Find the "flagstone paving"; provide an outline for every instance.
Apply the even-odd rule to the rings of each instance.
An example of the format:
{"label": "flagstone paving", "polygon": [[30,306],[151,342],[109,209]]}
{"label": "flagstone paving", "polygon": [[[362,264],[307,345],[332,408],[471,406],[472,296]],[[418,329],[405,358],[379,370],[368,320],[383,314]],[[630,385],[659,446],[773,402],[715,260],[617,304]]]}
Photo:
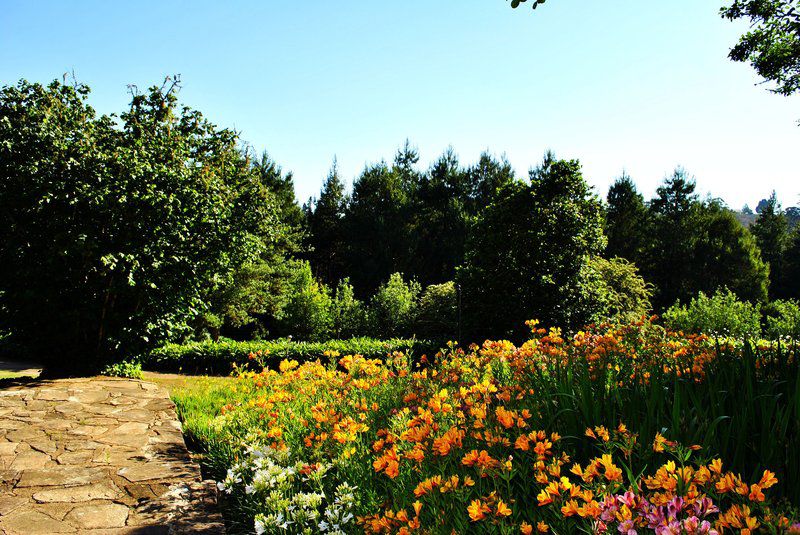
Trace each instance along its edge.
{"label": "flagstone paving", "polygon": [[191,459],[185,445],[173,405],[164,389],[148,382],[103,377],[31,382],[0,389],[0,532],[7,535],[72,533],[105,534],[224,534],[224,525],[216,507],[216,492],[212,481],[203,481],[198,467]]}

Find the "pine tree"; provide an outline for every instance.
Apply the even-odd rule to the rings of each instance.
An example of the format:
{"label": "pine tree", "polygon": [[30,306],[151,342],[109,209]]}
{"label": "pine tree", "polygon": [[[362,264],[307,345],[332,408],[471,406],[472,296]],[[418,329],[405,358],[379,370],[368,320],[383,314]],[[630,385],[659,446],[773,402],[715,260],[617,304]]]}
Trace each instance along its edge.
{"label": "pine tree", "polygon": [[635,263],[640,263],[642,259],[642,254],[647,238],[647,209],[643,197],[637,190],[635,185],[630,176],[624,173],[610,188],[607,197],[606,224],[606,235],[609,240],[605,255],[609,258],[617,257],[624,258]]}
{"label": "pine tree", "polygon": [[760,208],[759,214],[751,230],[762,253],[762,257],[768,264],[770,268],[770,297],[775,298],[784,297],[783,282],[783,259],[785,250],[788,244],[789,233],[788,222],[777,199],[775,191]]}

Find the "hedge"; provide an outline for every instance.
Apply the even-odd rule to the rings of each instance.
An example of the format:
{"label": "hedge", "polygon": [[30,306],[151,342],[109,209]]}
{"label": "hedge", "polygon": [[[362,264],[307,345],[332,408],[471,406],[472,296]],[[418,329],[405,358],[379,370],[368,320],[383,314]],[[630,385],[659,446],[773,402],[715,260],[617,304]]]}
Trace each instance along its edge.
{"label": "hedge", "polygon": [[381,340],[370,338],[355,338],[344,340],[332,340],[324,342],[301,342],[284,339],[265,341],[234,341],[230,340],[195,342],[184,344],[167,344],[140,358],[144,369],[152,371],[189,373],[196,374],[229,374],[234,365],[245,366],[252,364],[249,354],[259,352],[267,356],[262,358],[269,367],[276,367],[281,360],[286,359],[296,360],[300,362],[326,359],[325,352],[335,351],[342,355],[359,354],[369,358],[383,358],[391,352],[399,351],[410,353],[417,357],[435,352],[440,345],[430,341],[411,339],[395,339]]}

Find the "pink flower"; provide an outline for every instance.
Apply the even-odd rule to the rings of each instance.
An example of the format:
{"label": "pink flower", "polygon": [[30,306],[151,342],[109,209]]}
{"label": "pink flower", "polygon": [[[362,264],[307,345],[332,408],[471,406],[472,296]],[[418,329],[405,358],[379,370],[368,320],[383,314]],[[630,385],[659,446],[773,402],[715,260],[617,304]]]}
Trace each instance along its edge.
{"label": "pink flower", "polygon": [[622,495],[617,496],[617,500],[621,503],[628,506],[631,509],[635,508],[636,497],[633,492],[629,490]]}

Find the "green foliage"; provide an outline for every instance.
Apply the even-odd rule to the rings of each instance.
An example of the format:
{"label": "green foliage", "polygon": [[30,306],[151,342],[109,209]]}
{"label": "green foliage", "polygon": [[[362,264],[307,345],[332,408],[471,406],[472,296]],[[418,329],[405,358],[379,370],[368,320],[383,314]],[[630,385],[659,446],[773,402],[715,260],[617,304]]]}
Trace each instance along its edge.
{"label": "green foliage", "polygon": [[336,288],[331,311],[333,324],[332,335],[336,338],[344,338],[356,336],[364,334],[368,327],[368,319],[367,310],[362,302],[355,297],[353,286],[349,283],[349,279],[345,278],[339,282]]}
{"label": "green foliage", "polygon": [[692,257],[694,250],[696,223],[700,204],[695,193],[695,183],[685,170],[678,168],[663,183],[657,190],[657,196],[651,202],[649,207],[652,224],[650,231],[651,236],[645,261],[634,260],[645,268],[645,276],[654,283],[657,289],[656,295],[658,308],[663,308],[682,298],[687,299],[698,291],[695,287],[697,278],[693,276],[693,269]]}
{"label": "green foliage", "polygon": [[106,376],[139,379],[143,379],[142,367],[140,362],[136,361],[123,361],[107,365],[102,369],[101,374]]}
{"label": "green foliage", "polygon": [[426,287],[419,300],[415,322],[415,334],[424,338],[458,340],[458,299],[457,290],[454,282],[451,281],[443,284],[431,285]]}
{"label": "green foliage", "polygon": [[401,172],[405,167],[396,166],[391,168],[383,162],[366,168],[356,180],[343,224],[346,238],[346,272],[357,289],[365,294],[371,293],[393,272],[403,267],[407,258],[403,253],[409,250],[407,222],[410,206],[410,186],[407,173]]}
{"label": "green foliage", "polygon": [[197,111],[178,107],[175,82],[133,96],[130,108],[118,117],[98,116],[87,104],[88,87],[53,83],[46,87],[24,81],[0,90],[0,274],[3,321],[21,341],[52,365],[69,362],[71,371],[93,366],[112,355],[143,349],[159,341],[173,339],[187,333],[187,321],[205,309],[204,297],[212,281],[224,279],[238,266],[247,264],[281,241],[285,228],[278,218],[273,195],[253,172],[246,156],[239,151],[236,133],[213,126]]}
{"label": "green foliage", "polygon": [[766,333],[773,339],[787,338],[795,341],[800,341],[800,302],[793,300],[777,300],[770,303],[765,309]]}
{"label": "green foliage", "polygon": [[750,29],[731,50],[729,56],[734,61],[749,62],[759,75],[766,80],[775,84],[772,91],[788,96],[800,89],[800,9],[797,0],[734,0],[730,5],[721,9],[721,15],[730,20],[747,19],[750,24]]}
{"label": "green foliage", "polygon": [[701,333],[717,337],[730,337],[754,340],[758,339],[761,333],[761,321],[760,305],[739,300],[735,294],[729,290],[719,290],[710,297],[701,292],[687,305],[682,305],[678,302],[667,310],[663,316],[664,321],[670,328],[690,333]]}
{"label": "green foliage", "polygon": [[315,272],[325,283],[332,284],[346,276],[350,278],[358,296],[364,299],[394,272],[401,271],[425,285],[442,283],[453,279],[456,267],[462,263],[468,226],[484,206],[491,203],[503,186],[514,181],[513,169],[506,159],[496,159],[486,152],[482,153],[478,162],[471,166],[462,166],[453,150],[448,148],[425,172],[418,169],[419,155],[407,140],[397,153],[391,166],[383,162],[369,166],[355,179],[352,196],[346,195],[335,164],[326,180],[318,199],[311,199],[305,206],[310,231],[307,243],[310,249],[308,254]]}
{"label": "green foliage", "polygon": [[783,286],[785,295],[792,298],[800,299],[800,226],[797,226],[789,236],[788,243],[784,256],[784,261]]}
{"label": "green foliage", "polygon": [[639,274],[638,269],[634,264],[622,258],[614,258],[610,260],[597,256],[591,258],[586,267],[595,273],[600,281],[597,288],[599,308],[598,314],[600,318],[626,322],[633,321],[647,315],[651,309],[652,286],[647,283]]}
{"label": "green foliage", "polygon": [[233,365],[245,367],[259,364],[250,358],[250,354],[258,354],[260,360],[269,367],[275,367],[283,359],[296,360],[300,362],[319,360],[326,362],[331,358],[326,353],[336,352],[342,356],[359,354],[367,358],[382,358],[395,351],[409,352],[417,356],[436,350],[435,346],[426,341],[413,339],[390,339],[382,340],[362,337],[343,340],[328,340],[324,342],[300,342],[287,339],[281,339],[266,341],[246,341],[242,342],[224,339],[217,342],[210,341],[190,342],[183,344],[167,344],[148,353],[141,359],[143,367],[148,370],[168,372],[178,372],[194,374],[203,373],[225,375],[231,373]]}
{"label": "green foliage", "polygon": [[770,267],[770,297],[784,296],[783,280],[784,272],[783,260],[789,237],[789,229],[788,222],[777,200],[775,191],[759,211],[755,222],[750,228],[765,261]]}
{"label": "green foliage", "polygon": [[344,276],[345,248],[343,222],[348,201],[343,184],[340,178],[335,159],[331,170],[324,183],[319,199],[310,199],[305,208],[309,231],[308,238],[308,243],[310,250],[310,256],[315,272],[324,282],[331,284]]}
{"label": "green foliage", "polygon": [[276,333],[285,336],[292,336],[302,340],[323,340],[328,336],[333,326],[333,319],[331,315],[332,301],[328,288],[313,278],[310,265],[307,261],[298,261],[289,282],[289,290],[286,304],[276,316]]}
{"label": "green foliage", "polygon": [[380,286],[370,300],[370,318],[373,334],[377,336],[399,336],[411,331],[417,308],[417,302],[421,289],[420,284],[413,280],[405,282],[401,273],[393,273],[385,283]]}
{"label": "green foliage", "polygon": [[648,213],[643,197],[637,190],[633,181],[627,174],[623,174],[610,188],[607,197],[606,222],[605,231],[609,242],[605,253],[608,258],[619,257],[634,261],[640,259],[648,239],[647,233]]}
{"label": "green foliage", "polygon": [[694,289],[710,293],[726,286],[742,299],[762,302],[767,300],[769,283],[769,266],[764,263],[755,239],[752,235],[736,218],[733,212],[716,202],[708,202],[697,207],[699,213],[694,234],[694,250],[690,261],[693,265],[688,281]]}
{"label": "green foliage", "polygon": [[496,200],[482,211],[471,229],[464,262],[458,272],[457,281],[463,288],[464,327],[472,340],[494,337],[519,336],[525,332],[525,320],[539,319],[548,324],[569,327],[581,326],[592,316],[596,303],[592,302],[582,278],[589,257],[599,254],[606,247],[602,230],[602,212],[600,202],[582,177],[578,160],[556,160],[552,154],[547,154],[542,164],[530,173],[531,184],[510,183],[501,190]]}
{"label": "green foliage", "polygon": [[687,300],[701,291],[710,294],[725,286],[744,299],[762,301],[766,299],[769,280],[769,268],[763,262],[755,240],[748,230],[742,226],[731,211],[715,200],[700,201],[695,192],[695,182],[684,169],[679,168],[657,189],[657,196],[650,202],[648,219],[649,223],[645,228],[647,239],[646,247],[641,256],[633,259],[642,269],[643,276],[656,287],[654,302],[656,310],[662,310],[678,300]]}

